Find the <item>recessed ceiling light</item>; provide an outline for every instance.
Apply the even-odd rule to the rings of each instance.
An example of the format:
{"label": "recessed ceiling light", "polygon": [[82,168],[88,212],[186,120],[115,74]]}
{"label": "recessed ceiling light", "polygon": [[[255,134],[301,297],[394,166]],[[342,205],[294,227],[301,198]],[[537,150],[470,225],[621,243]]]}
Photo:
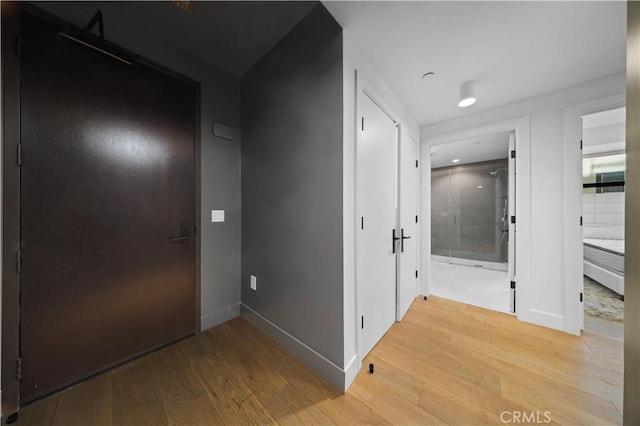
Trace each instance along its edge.
{"label": "recessed ceiling light", "polygon": [[457,163],[461,160],[457,158],[456,158],[452,160],[452,163]]}
{"label": "recessed ceiling light", "polygon": [[433,72],[428,72],[424,74],[423,73],[422,79],[423,79],[430,76],[435,76],[435,73]]}
{"label": "recessed ceiling light", "polygon": [[477,189],[481,189],[484,187],[482,185],[478,185],[477,188]]}

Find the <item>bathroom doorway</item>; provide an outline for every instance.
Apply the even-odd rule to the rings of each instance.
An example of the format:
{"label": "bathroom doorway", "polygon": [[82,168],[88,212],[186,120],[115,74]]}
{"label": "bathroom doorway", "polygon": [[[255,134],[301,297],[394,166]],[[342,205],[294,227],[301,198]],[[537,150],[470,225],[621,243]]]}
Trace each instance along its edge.
{"label": "bathroom doorway", "polygon": [[504,132],[431,147],[431,294],[506,313],[515,313],[515,262],[510,262],[515,256],[515,217],[514,213],[515,197],[515,140],[514,132]]}

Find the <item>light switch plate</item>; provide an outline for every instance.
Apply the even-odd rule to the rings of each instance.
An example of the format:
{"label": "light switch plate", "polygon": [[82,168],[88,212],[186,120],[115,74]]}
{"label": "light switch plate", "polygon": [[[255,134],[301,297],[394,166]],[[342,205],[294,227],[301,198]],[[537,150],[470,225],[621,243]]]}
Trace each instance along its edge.
{"label": "light switch plate", "polygon": [[225,211],[223,210],[212,210],[211,221],[214,222],[225,222]]}
{"label": "light switch plate", "polygon": [[252,275],[250,277],[250,287],[252,290],[256,290],[257,288],[257,281],[256,276]]}
{"label": "light switch plate", "polygon": [[228,140],[233,142],[235,138],[235,128],[220,123],[214,122],[212,126],[212,130],[213,136]]}

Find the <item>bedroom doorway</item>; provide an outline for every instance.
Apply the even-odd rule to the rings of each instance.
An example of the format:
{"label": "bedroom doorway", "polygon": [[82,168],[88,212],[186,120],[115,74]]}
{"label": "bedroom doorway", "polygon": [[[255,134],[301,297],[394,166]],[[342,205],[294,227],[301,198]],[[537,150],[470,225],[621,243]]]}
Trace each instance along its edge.
{"label": "bedroom doorway", "polygon": [[514,217],[515,195],[515,156],[510,154],[515,150],[515,132],[502,132],[431,147],[431,294],[505,313],[515,313],[515,288],[510,284],[514,282],[515,268],[515,223],[510,219]]}
{"label": "bedroom doorway", "polygon": [[583,154],[582,164],[583,186],[583,278],[584,320],[606,329],[622,338],[622,327],[624,315],[624,258],[625,164],[625,107],[589,114],[582,116]]}

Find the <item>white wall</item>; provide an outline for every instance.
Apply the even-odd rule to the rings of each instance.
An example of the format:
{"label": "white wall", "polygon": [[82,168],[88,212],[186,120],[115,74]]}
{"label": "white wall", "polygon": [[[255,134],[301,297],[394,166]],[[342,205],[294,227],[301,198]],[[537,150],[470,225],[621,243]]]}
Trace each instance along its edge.
{"label": "white wall", "polygon": [[584,227],[591,227],[602,228],[602,233],[595,235],[591,238],[619,239],[624,239],[624,192],[612,192],[610,193],[599,193],[583,194],[583,223]]}
{"label": "white wall", "polygon": [[[574,151],[579,150],[579,136],[566,137],[580,115],[566,113],[576,110],[575,105],[602,98],[625,94],[625,73],[619,73],[604,78],[489,110],[469,114],[459,118],[424,127],[420,131],[423,141],[439,136],[524,116],[530,118],[530,215],[531,219],[530,268],[530,292],[528,296],[528,312],[519,312],[519,319],[579,334],[576,320],[566,315],[571,306],[577,305],[567,298],[575,296],[568,288],[578,289],[578,280],[582,280],[581,273],[566,263],[574,263],[581,246],[574,236],[581,230],[574,223],[578,223],[581,207],[581,173],[581,161]],[[569,213],[577,212],[576,217],[566,218]],[[429,235],[422,243],[431,240]]]}
{"label": "white wall", "polygon": [[356,127],[356,70],[364,76],[384,103],[393,111],[403,129],[408,129],[410,135],[420,141],[420,129],[418,124],[411,116],[353,42],[353,36],[347,25],[343,30],[344,56],[344,74],[343,111],[344,115],[343,154],[343,197],[344,215],[343,219],[344,241],[344,353],[345,377],[345,390],[350,386],[360,368],[361,363],[357,351],[357,319],[356,262],[355,248],[356,232],[355,179],[356,167],[356,142],[357,138]]}

